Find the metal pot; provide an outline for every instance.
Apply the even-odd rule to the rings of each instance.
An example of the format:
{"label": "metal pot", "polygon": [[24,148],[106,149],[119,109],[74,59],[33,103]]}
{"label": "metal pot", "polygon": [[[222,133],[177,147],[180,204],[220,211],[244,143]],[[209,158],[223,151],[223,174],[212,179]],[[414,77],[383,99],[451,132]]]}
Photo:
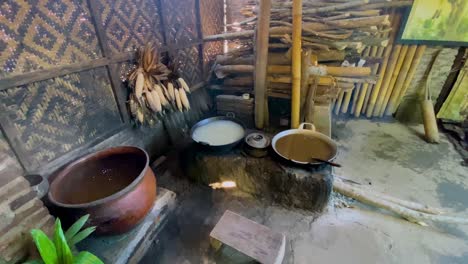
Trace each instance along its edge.
{"label": "metal pot", "polygon": [[[191,129],[190,134],[192,139],[198,146],[204,150],[206,150],[212,152],[227,152],[231,150],[235,147],[241,142],[245,135],[245,127],[241,121],[232,116],[217,116],[215,117],[207,118],[200,121],[195,124]],[[215,121],[219,121],[220,120],[226,120],[234,122],[240,125],[243,129],[244,133],[243,137],[236,141],[228,144],[222,145],[211,145],[207,142],[203,142],[197,141],[193,138],[194,131],[198,128],[202,126],[206,125]]]}
{"label": "metal pot", "polygon": [[270,140],[265,134],[257,132],[255,132],[250,134],[245,137],[244,147],[244,151],[250,156],[259,158],[264,157],[268,155],[268,151],[270,144]]}
{"label": "metal pot", "polygon": [[55,207],[55,212],[65,224],[71,224],[83,215],[90,214],[90,225],[97,226],[96,233],[101,234],[121,234],[136,226],[147,214],[155,202],[156,194],[156,180],[153,172],[149,166],[149,158],[147,153],[140,148],[128,146],[110,148],[96,153],[87,155],[71,163],[59,172],[52,182],[49,189],[48,198]]}
{"label": "metal pot", "polygon": [[[297,165],[321,165],[324,163],[322,162],[311,159],[313,157],[328,161],[332,161],[336,157],[337,153],[337,146],[335,142],[329,137],[323,134],[316,131],[314,125],[310,123],[303,123],[299,125],[298,129],[291,129],[283,131],[275,135],[272,140],[272,147],[276,154],[280,156],[283,159],[291,162]],[[326,155],[324,150],[315,149],[315,145],[308,148],[299,150],[295,149],[296,151],[300,151],[305,157],[309,154],[311,158],[310,161],[302,160],[298,160],[290,156],[294,156],[285,152],[287,151],[282,149],[278,149],[278,144],[279,140],[286,138],[292,135],[301,135],[296,137],[296,142],[291,143],[291,148],[298,147],[304,148],[308,144],[305,144],[306,138],[309,138],[306,140],[313,140],[322,148],[327,148]],[[318,154],[325,156],[322,157],[317,157]],[[307,125],[311,128],[306,128]]]}

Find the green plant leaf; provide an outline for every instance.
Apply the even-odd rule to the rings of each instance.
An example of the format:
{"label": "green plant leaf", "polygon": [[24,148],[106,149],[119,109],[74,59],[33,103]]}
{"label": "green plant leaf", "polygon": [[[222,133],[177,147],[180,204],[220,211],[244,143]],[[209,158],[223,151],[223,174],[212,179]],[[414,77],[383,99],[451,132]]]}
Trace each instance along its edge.
{"label": "green plant leaf", "polygon": [[38,229],[32,229],[31,232],[32,237],[44,263],[47,264],[58,264],[58,260],[56,250],[56,248],[54,244],[47,236],[44,232]]}
{"label": "green plant leaf", "polygon": [[61,223],[59,218],[57,218],[55,223],[54,242],[56,249],[58,261],[59,264],[73,264],[73,256],[69,247],[62,228]]}
{"label": "green plant leaf", "polygon": [[81,230],[88,220],[90,215],[88,214],[86,214],[79,219],[66,231],[65,236],[67,240],[68,241],[69,241]]}
{"label": "green plant leaf", "polygon": [[44,264],[44,261],[40,260],[29,260],[31,261],[27,261],[22,264]]}
{"label": "green plant leaf", "polygon": [[91,253],[86,251],[82,251],[75,257],[75,261],[74,264],[104,264],[99,258]]}
{"label": "green plant leaf", "polygon": [[76,244],[81,241],[87,237],[92,233],[95,231],[96,227],[92,226],[94,227],[89,227],[83,230],[74,236],[69,242],[70,246],[72,246]]}

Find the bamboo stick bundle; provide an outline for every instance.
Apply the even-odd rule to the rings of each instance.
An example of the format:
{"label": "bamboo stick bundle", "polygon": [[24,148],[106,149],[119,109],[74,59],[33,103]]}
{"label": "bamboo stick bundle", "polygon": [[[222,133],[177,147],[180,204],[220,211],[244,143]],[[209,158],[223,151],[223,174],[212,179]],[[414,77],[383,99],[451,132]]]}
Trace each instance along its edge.
{"label": "bamboo stick bundle", "polygon": [[[355,113],[358,102],[361,97],[364,99],[365,90],[363,94],[363,90],[362,89],[364,85],[363,83],[357,85],[355,91],[354,90],[353,102],[351,108],[351,112],[349,113],[353,114]],[[367,47],[363,52],[361,55],[361,57],[366,57],[370,55],[371,53],[371,49],[375,49],[378,47]],[[372,68],[370,68],[371,70],[372,73]]]}
{"label": "bamboo stick bundle", "polygon": [[339,115],[341,107],[342,101],[343,103],[344,91],[341,91],[339,94],[335,104],[335,115]]}
{"label": "bamboo stick bundle", "polygon": [[414,57],[402,88],[402,90],[397,100],[395,101],[397,102],[394,108],[393,114],[397,109],[402,99],[409,87],[413,78],[417,68],[426,49],[426,45],[419,45],[415,53]]}
{"label": "bamboo stick bundle", "polygon": [[341,112],[343,113],[347,113],[348,109],[352,94],[353,90],[349,91],[345,91],[345,93],[343,101],[341,108]]}
{"label": "bamboo stick bundle", "polygon": [[383,79],[380,93],[379,93],[377,101],[372,114],[374,116],[378,116],[382,103],[383,105],[384,98],[391,80],[392,74],[397,64],[401,49],[402,45],[395,45],[392,51],[392,54],[387,67],[386,71],[383,73],[384,75]]}
{"label": "bamboo stick bundle", "polygon": [[384,59],[379,69],[380,73],[380,77],[378,81],[375,85],[369,100],[366,111],[366,115],[369,119],[371,117],[374,109],[375,104],[377,100],[384,77],[384,74],[387,68],[391,52],[393,48],[393,45],[389,45],[385,50]]}
{"label": "bamboo stick bundle", "polygon": [[[361,88],[361,90],[359,94],[359,98],[357,98],[357,101],[356,106],[354,110],[354,115],[355,117],[359,117],[361,113],[364,103],[366,96],[368,99],[369,94],[368,91],[369,83],[364,83]],[[370,47],[368,56],[369,55],[372,57],[376,57],[379,48],[377,47]],[[379,64],[374,64],[372,67],[371,74],[376,75]]]}
{"label": "bamboo stick bundle", "polygon": [[383,116],[384,112],[394,87],[397,78],[400,72],[408,50],[408,45],[403,45],[399,54],[397,62],[393,72],[391,75],[391,79],[383,98],[382,104],[379,107],[378,112],[378,116],[381,117]]}
{"label": "bamboo stick bundle", "polygon": [[417,45],[413,45],[409,47],[407,54],[403,63],[403,67],[401,69],[393,91],[386,109],[385,111],[385,115],[391,115],[395,110],[395,104],[401,93],[403,85],[405,81],[408,74],[409,69],[412,63],[415,53],[416,53]]}

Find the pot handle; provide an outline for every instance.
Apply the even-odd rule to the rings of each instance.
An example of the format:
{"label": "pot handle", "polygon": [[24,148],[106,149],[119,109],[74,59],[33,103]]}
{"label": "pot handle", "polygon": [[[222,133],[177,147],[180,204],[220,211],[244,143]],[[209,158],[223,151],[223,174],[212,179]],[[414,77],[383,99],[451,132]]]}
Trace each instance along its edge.
{"label": "pot handle", "polygon": [[[315,124],[305,122],[303,123],[301,123],[298,128],[300,130],[309,130],[316,131],[316,129],[314,125]],[[311,128],[306,128],[306,126],[308,126]]]}

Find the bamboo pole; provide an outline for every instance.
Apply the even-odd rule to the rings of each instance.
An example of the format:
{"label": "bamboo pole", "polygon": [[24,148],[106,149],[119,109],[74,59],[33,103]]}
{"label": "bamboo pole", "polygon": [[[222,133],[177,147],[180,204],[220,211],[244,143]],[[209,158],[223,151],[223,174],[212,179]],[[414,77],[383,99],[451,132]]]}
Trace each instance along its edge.
{"label": "bamboo pole", "polygon": [[403,45],[400,51],[396,65],[391,76],[391,79],[389,84],[386,90],[386,92],[383,99],[379,109],[378,110],[378,115],[379,117],[383,117],[384,112],[392,92],[393,91],[396,80],[400,72],[408,50],[408,45]]}
{"label": "bamboo pole", "polygon": [[[358,84],[354,92],[353,101],[350,114],[355,114],[358,103],[362,96],[362,101],[364,100],[364,96],[366,91],[363,90],[364,86],[364,84]],[[371,54],[371,50],[376,49],[378,48],[376,47],[367,47],[363,52],[361,55],[361,58],[367,57]],[[370,70],[372,74],[372,66],[370,69]]]}
{"label": "bamboo pole", "polygon": [[344,95],[344,91],[341,91],[338,96],[338,99],[336,100],[335,109],[335,115],[339,115]]}
{"label": "bamboo pole", "polygon": [[263,129],[265,120],[265,110],[266,88],[267,66],[268,53],[269,33],[271,0],[260,0],[259,7],[259,12],[257,16],[257,27],[255,49],[255,71],[254,75],[255,109],[255,124],[258,129]]}
{"label": "bamboo pole", "polygon": [[[369,101],[366,107],[366,117],[371,118],[377,101],[379,98],[387,69],[389,65],[389,60],[392,54],[393,46],[393,42],[396,36],[396,29],[390,35],[389,39],[390,43],[386,48],[384,52],[384,59],[380,66],[378,70],[379,74],[379,79],[377,83],[373,88],[370,97]],[[395,15],[394,11],[392,11],[392,29],[398,28],[400,23],[400,15]]]}
{"label": "bamboo pole", "polygon": [[426,45],[418,45],[417,49],[412,62],[403,86],[401,93],[400,93],[395,106],[394,112],[396,111],[402,99],[410,85],[416,71],[418,67],[422,57],[426,49]]}
{"label": "bamboo pole", "polygon": [[301,50],[302,22],[302,0],[293,0],[292,13],[293,18],[292,29],[292,87],[291,110],[291,127],[296,129],[299,125],[300,111],[300,104],[301,64]]}
{"label": "bamboo pole", "polygon": [[396,45],[393,49],[392,54],[385,72],[380,73],[384,75],[380,92],[378,95],[378,97],[377,101],[373,110],[373,116],[377,116],[378,114],[384,99],[386,92],[391,80],[392,74],[396,66],[399,56],[401,49],[401,45]]}
{"label": "bamboo pole", "polygon": [[[307,95],[307,92],[309,88],[310,81],[309,77],[308,68],[311,64],[311,60],[312,56],[314,58],[314,62],[312,62],[312,66],[317,64],[317,57],[314,53],[313,55],[311,49],[305,49],[301,54],[301,94],[303,95]],[[305,114],[307,110],[304,106],[307,106],[309,102],[306,100],[307,96],[301,96],[300,109],[300,121],[304,120]]]}
{"label": "bamboo pole", "polygon": [[346,91],[344,97],[343,102],[341,108],[341,112],[343,113],[347,113],[351,97],[353,92],[356,88],[355,89],[348,91]]}
{"label": "bamboo pole", "polygon": [[[364,83],[361,88],[361,89],[358,100],[357,101],[356,107],[354,111],[354,115],[355,117],[359,117],[361,113],[362,109],[365,99],[368,94],[367,92],[368,90],[369,85],[368,83]],[[375,47],[371,47],[367,55],[371,56],[372,57],[376,57],[379,48],[374,46]],[[374,75],[376,74],[378,68],[378,64],[374,64],[371,68],[371,74]]]}
{"label": "bamboo pole", "polygon": [[441,222],[445,223],[468,224],[468,218],[464,217],[457,217],[437,215],[430,214],[412,210],[403,206],[394,203],[384,199],[379,198],[377,195],[373,195],[366,192],[349,184],[346,184],[339,180],[335,180],[333,183],[333,187],[334,191],[338,192],[344,195],[355,199],[363,203],[382,208],[389,211],[401,216],[406,219],[412,222],[420,224],[422,220],[427,220]]}
{"label": "bamboo pole", "polygon": [[378,81],[374,87],[370,96],[366,111],[366,115],[369,119],[371,117],[380,91],[384,77],[385,72],[387,68],[390,55],[393,47],[392,46],[394,45],[389,45],[385,50],[384,59],[380,68],[379,67],[380,75],[379,79]]}
{"label": "bamboo pole", "polygon": [[413,60],[415,53],[416,53],[417,45],[413,45],[409,47],[407,54],[403,63],[403,67],[401,69],[394,87],[394,89],[391,96],[387,107],[385,113],[386,116],[390,115],[394,112],[395,108],[396,101],[399,97],[400,94],[402,90],[403,85],[406,79],[408,72]]}

